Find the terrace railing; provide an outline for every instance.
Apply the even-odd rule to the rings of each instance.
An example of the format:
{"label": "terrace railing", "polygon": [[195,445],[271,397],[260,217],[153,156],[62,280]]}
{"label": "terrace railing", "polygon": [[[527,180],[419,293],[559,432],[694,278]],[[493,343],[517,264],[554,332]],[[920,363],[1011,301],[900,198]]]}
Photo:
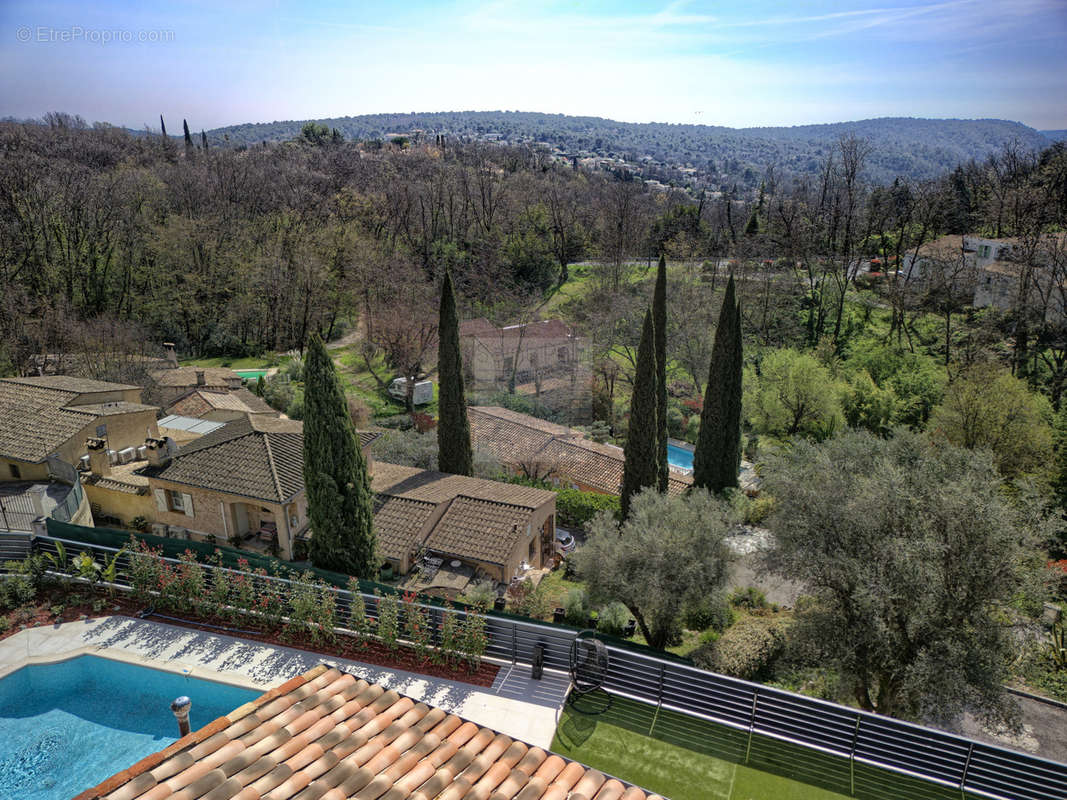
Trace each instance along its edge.
{"label": "terrace railing", "polygon": [[[1067,796],[1067,765],[947,733],[762,685],[701,670],[683,662],[608,644],[609,664],[603,688],[606,692],[722,728],[721,747],[729,759],[766,769],[781,768],[783,747],[793,754],[792,774],[854,797],[883,798],[981,797],[996,800],[1064,800]],[[568,670],[571,644],[578,634],[571,628],[486,614],[487,656],[517,664],[531,664],[535,649],[541,647],[546,668]],[[56,542],[61,542],[70,554],[89,550],[97,558],[110,559],[116,549],[40,536],[27,539],[26,552],[56,552]],[[444,613],[452,613],[462,620],[469,612],[420,603],[437,631]],[[347,590],[333,588],[340,620],[346,618],[353,598]],[[379,596],[362,593],[367,616],[376,621],[379,615]],[[227,580],[236,571],[204,564],[202,568],[216,579]],[[691,744],[707,747],[707,727],[694,726]],[[916,782],[910,790],[886,781],[885,771]],[[275,581],[291,585],[288,579],[245,574],[252,582]],[[129,553],[119,559],[120,576],[129,568]],[[11,553],[16,545],[5,540],[0,543]]]}

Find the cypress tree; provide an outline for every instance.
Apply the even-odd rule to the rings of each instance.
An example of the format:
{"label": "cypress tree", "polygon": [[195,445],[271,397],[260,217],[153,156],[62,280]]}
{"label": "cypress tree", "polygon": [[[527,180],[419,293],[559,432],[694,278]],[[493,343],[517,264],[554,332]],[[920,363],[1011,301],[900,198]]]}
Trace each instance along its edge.
{"label": "cypress tree", "polygon": [[652,310],[647,309],[637,356],[635,379],[631,403],[629,426],[625,450],[621,498],[621,512],[624,520],[628,517],[632,497],[647,487],[657,487],[659,476],[657,409],[657,370],[655,348],[655,328]]}
{"label": "cypress tree", "polygon": [[201,138],[202,148],[205,152],[208,150],[208,141],[206,135],[206,133],[202,130],[201,134]]}
{"label": "cypress tree", "polygon": [[361,577],[373,577],[378,565],[373,521],[372,498],[366,461],[360,448],[358,435],[348,412],[345,396],[333,363],[321,339],[314,334],[310,339],[305,360],[304,441],[304,477],[311,531],[310,556],[315,566]]}
{"label": "cypress tree", "polygon": [[446,271],[442,287],[440,304],[438,365],[439,379],[439,420],[437,428],[439,469],[443,472],[471,476],[473,469],[473,460],[463,378],[459,336],[459,323],[453,284],[450,272]]}
{"label": "cypress tree", "polygon": [[187,120],[183,119],[184,140],[185,144],[187,150],[191,151],[193,147],[193,143],[188,125]]}
{"label": "cypress tree", "polygon": [[731,273],[727,286],[713,347],[697,443],[694,455],[694,487],[702,487],[716,493],[737,486],[737,477],[740,466],[740,456],[742,385],[742,350],[740,305],[735,299],[734,277]]}
{"label": "cypress tree", "polygon": [[164,141],[167,141],[167,134],[164,119],[162,114],[160,115],[161,129],[161,134]]}
{"label": "cypress tree", "polygon": [[665,259],[661,253],[659,261],[653,300],[653,319],[655,335],[655,350],[657,373],[657,428],[658,490],[663,493],[667,492],[669,471],[668,460],[667,398],[666,368],[667,350],[666,266]]}

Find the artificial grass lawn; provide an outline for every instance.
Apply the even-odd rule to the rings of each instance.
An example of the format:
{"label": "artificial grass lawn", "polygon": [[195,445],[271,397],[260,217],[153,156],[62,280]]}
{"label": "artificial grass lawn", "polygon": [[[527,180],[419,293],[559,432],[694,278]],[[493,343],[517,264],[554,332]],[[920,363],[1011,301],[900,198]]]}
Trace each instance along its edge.
{"label": "artificial grass lawn", "polygon": [[875,800],[907,797],[911,800],[959,800],[960,791],[857,763],[853,777],[848,760],[756,734],[748,748],[748,733],[687,716],[597,691],[566,704],[551,747],[554,751],[673,800],[832,800],[849,797],[854,782],[854,797]]}
{"label": "artificial grass lawn", "polygon": [[[718,726],[661,709],[657,715],[655,707],[597,692],[565,707],[552,744],[554,751],[674,800],[834,800],[848,796],[784,776],[762,771],[736,762],[744,760],[747,735],[724,726]],[[845,792],[848,788],[848,763],[844,761]]]}

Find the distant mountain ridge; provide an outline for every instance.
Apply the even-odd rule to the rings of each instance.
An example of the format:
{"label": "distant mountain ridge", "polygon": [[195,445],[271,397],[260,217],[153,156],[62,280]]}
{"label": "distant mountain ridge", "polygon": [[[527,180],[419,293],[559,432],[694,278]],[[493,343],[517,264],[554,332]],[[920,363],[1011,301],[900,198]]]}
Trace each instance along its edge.
{"label": "distant mountain ridge", "polygon": [[1067,129],[1063,130],[1043,130],[1039,132],[1053,142],[1067,140]]}
{"label": "distant mountain ridge", "polygon": [[[454,112],[367,115],[320,119],[313,122],[335,128],[350,139],[374,139],[421,130],[427,135],[443,134],[456,137],[495,138],[510,142],[542,141],[570,152],[623,157],[633,162],[644,159],[742,178],[747,170],[761,176],[769,165],[787,174],[816,174],[839,137],[849,133],[868,139],[874,147],[868,162],[868,177],[882,183],[900,175],[920,179],[936,176],[969,159],[982,159],[1012,140],[1027,149],[1044,149],[1053,139],[1021,123],[996,119],[961,120],[957,119],[882,118],[837,123],[783,127],[731,128],[720,126],[662,123],[625,123],[601,118],[514,111]],[[265,141],[284,141],[297,137],[307,119],[227,126],[207,132],[213,144],[247,145]]]}

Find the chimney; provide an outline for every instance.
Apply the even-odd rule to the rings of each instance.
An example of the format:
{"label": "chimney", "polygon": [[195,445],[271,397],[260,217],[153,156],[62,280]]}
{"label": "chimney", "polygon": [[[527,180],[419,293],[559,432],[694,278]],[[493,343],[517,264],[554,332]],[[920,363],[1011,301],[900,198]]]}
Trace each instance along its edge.
{"label": "chimney", "polygon": [[178,362],[176,354],[175,345],[173,342],[164,342],[162,346],[163,346],[165,353],[165,358],[173,368],[178,368]]}
{"label": "chimney", "polygon": [[90,468],[91,475],[106,476],[110,474],[110,462],[105,439],[93,437],[86,440],[86,447],[88,451]]}
{"label": "chimney", "polygon": [[160,467],[164,467],[168,465],[176,450],[173,440],[169,437],[155,438],[146,438],[145,444],[147,461],[150,466]]}
{"label": "chimney", "polygon": [[206,382],[205,377],[205,371],[199,368],[196,372],[196,386],[204,386]]}
{"label": "chimney", "polygon": [[189,715],[191,707],[191,699],[187,696],[180,696],[171,703],[170,707],[178,723],[179,729],[179,736],[183,737],[189,734],[190,730]]}

